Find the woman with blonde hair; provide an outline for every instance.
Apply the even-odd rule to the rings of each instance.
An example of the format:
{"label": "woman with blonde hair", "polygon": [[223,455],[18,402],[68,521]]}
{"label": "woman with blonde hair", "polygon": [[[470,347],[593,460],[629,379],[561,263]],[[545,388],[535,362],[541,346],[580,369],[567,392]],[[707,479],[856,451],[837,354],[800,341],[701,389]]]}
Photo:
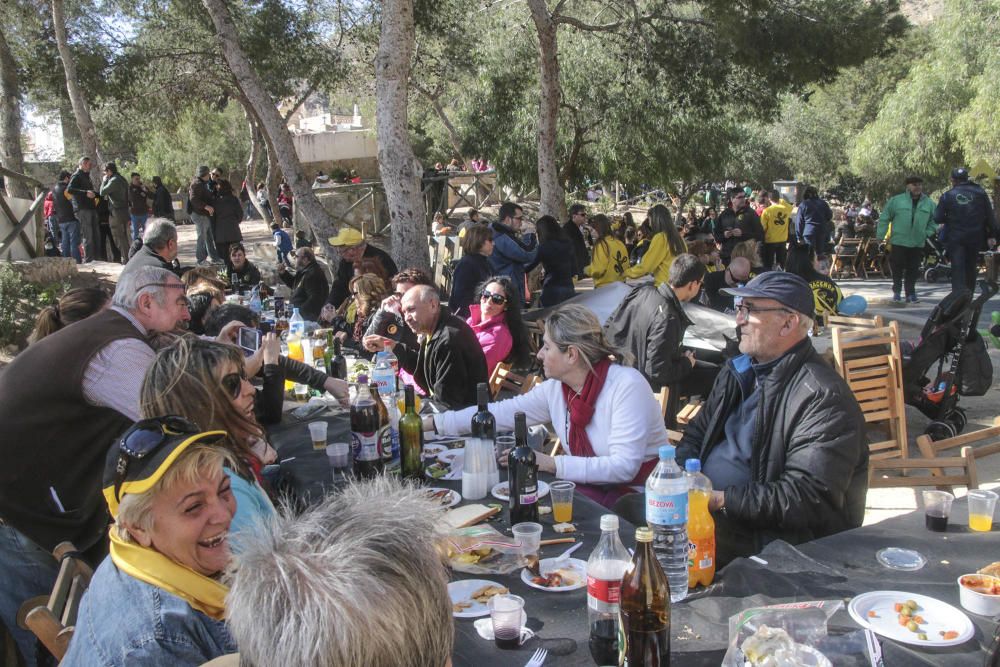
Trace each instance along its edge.
{"label": "woman with blonde hair", "polygon": [[272,515],[275,509],[262,486],[261,469],[276,460],[276,453],[267,441],[266,433],[255,415],[256,389],[247,379],[242,352],[239,348],[201,339],[191,335],[184,335],[159,352],[146,374],[140,395],[140,413],[145,418],[163,415],[177,415],[192,422],[202,429],[225,431],[221,444],[232,453],[235,464],[227,469],[238,504],[233,531],[244,529],[260,518]]}
{"label": "woman with blonde hair", "polygon": [[[529,425],[550,423],[568,453],[553,457],[539,452],[535,454],[539,470],[576,483],[579,491],[608,508],[622,495],[640,491],[656,463],[658,447],[668,442],[662,414],[645,378],[635,369],[621,364],[619,353],[611,347],[596,316],[586,307],[576,304],[565,304],[555,309],[545,322],[544,344],[537,354],[548,379],[527,393],[489,405],[500,430],[512,430],[516,411],[526,413]],[[427,427],[443,434],[458,435],[469,431],[472,416],[478,408],[473,406],[463,410],[446,412],[425,418]]]}
{"label": "woman with blonde hair", "polygon": [[650,225],[652,236],[648,247],[637,264],[626,270],[625,277],[629,279],[639,278],[648,275],[652,275],[657,286],[667,281],[670,267],[676,257],[686,252],[688,248],[674,224],[671,212],[665,205],[659,204],[648,210],[646,222]]}
{"label": "woman with blonde hair", "polygon": [[35,343],[68,325],[87,318],[109,307],[111,302],[111,296],[105,289],[98,287],[78,288],[67,291],[57,303],[43,308],[37,316],[34,329],[28,339],[29,344]]}

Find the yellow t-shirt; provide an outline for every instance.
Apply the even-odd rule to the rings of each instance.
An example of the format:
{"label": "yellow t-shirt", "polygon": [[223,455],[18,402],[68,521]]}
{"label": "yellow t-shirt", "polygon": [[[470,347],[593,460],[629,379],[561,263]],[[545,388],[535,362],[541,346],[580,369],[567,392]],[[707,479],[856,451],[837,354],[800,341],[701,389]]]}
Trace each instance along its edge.
{"label": "yellow t-shirt", "polygon": [[765,235],[764,243],[782,243],[787,242],[793,207],[790,203],[782,199],[779,203],[775,203],[766,208],[761,216],[761,223],[764,229]]}
{"label": "yellow t-shirt", "polygon": [[[665,232],[658,232],[652,238],[649,246],[640,263],[626,270],[625,277],[631,279],[638,278],[652,273],[657,286],[664,283],[668,280],[669,270],[676,256],[672,253]],[[681,252],[686,252],[686,243],[682,242],[683,248]]]}
{"label": "yellow t-shirt", "polygon": [[594,245],[592,263],[583,269],[586,274],[592,276],[595,288],[617,281],[622,281],[626,270],[629,266],[629,259],[625,245],[619,240],[608,234]]}

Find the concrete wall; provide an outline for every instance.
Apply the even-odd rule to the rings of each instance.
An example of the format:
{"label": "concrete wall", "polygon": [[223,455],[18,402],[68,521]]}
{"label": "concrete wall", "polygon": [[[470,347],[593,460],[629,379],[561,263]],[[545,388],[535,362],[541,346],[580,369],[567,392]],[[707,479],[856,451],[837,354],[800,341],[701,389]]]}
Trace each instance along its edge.
{"label": "concrete wall", "polygon": [[359,131],[324,132],[294,135],[293,140],[297,154],[307,170],[321,168],[313,165],[319,163],[331,163],[340,165],[346,161],[375,161],[377,154],[377,145],[374,133],[368,130],[357,130]]}

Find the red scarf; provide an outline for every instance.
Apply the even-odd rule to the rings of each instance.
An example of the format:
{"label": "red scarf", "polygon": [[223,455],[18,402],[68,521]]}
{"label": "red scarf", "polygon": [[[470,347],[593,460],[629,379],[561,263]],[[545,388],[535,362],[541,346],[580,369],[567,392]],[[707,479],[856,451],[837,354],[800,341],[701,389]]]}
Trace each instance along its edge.
{"label": "red scarf", "polygon": [[[569,453],[573,456],[594,457],[595,453],[586,430],[594,415],[597,400],[604,386],[611,363],[610,359],[603,359],[594,366],[593,371],[589,373],[582,389],[578,395],[563,382],[562,391],[569,414],[569,424],[567,436]],[[633,480],[627,484],[615,485],[598,485],[578,484],[576,488],[592,499],[606,507],[611,508],[615,501],[624,495],[634,492],[633,486],[642,485],[658,461],[654,458],[642,465]]]}

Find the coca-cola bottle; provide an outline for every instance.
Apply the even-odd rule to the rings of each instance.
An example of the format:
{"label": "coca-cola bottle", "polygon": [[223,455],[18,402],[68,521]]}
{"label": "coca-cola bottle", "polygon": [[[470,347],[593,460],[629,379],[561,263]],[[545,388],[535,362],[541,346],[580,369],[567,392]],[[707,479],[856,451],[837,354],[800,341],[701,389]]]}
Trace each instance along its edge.
{"label": "coca-cola bottle", "polygon": [[359,478],[372,478],[381,473],[384,465],[378,443],[380,422],[380,417],[377,405],[370,392],[367,375],[358,375],[358,394],[351,406],[351,429],[355,474]]}
{"label": "coca-cola bottle", "polygon": [[619,651],[618,644],[621,580],[631,559],[618,534],[619,524],[618,515],[606,514],[601,517],[600,524],[602,535],[587,564],[588,615],[590,631],[589,648],[595,663],[601,667],[618,665]]}

